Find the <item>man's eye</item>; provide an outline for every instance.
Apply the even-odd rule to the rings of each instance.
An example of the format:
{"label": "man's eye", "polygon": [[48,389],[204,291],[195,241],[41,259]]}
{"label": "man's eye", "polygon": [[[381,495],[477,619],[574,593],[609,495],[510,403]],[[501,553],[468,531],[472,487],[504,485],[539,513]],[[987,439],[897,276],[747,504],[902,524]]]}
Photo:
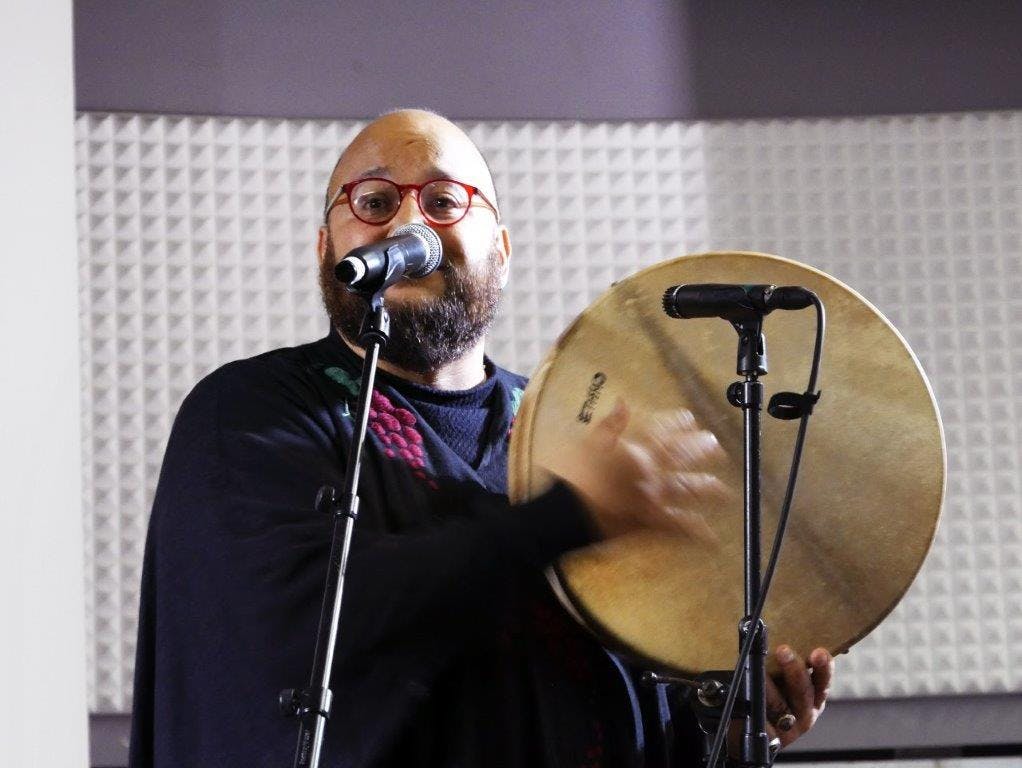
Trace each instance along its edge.
{"label": "man's eye", "polygon": [[440,210],[445,210],[457,208],[459,204],[457,199],[449,195],[433,195],[429,200],[429,207]]}
{"label": "man's eye", "polygon": [[391,203],[387,195],[363,195],[358,197],[356,201],[356,205],[360,210],[369,211],[378,211],[388,209]]}

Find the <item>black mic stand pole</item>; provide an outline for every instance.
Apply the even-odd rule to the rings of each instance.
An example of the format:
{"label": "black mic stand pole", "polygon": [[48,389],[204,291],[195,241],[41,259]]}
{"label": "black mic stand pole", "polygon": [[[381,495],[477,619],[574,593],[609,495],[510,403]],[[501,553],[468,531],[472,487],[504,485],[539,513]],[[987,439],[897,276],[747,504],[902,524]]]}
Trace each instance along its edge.
{"label": "black mic stand pole", "polygon": [[750,319],[732,322],[739,335],[736,372],[745,379],[730,385],[727,392],[728,401],[743,411],[744,435],[744,485],[745,615],[739,626],[739,648],[751,631],[756,633],[743,675],[741,696],[747,703],[738,758],[741,765],[766,768],[772,764],[769,734],[766,730],[766,699],[765,662],[768,649],[766,627],[761,618],[757,627],[750,627],[761,588],[761,442],[760,418],[764,395],[759,377],[767,373],[766,343],[762,331],[763,315]]}
{"label": "black mic stand pole", "polygon": [[383,304],[383,288],[367,299],[369,304],[359,334],[359,344],[365,351],[353,438],[349,449],[343,494],[339,499],[333,487],[323,486],[316,498],[317,511],[326,511],[333,515],[333,534],[312,670],[309,687],[298,690],[290,689],[280,692],[279,704],[283,715],[300,719],[299,735],[293,764],[294,768],[317,768],[320,762],[326,721],[329,716],[332,697],[329,685],[337,639],[345,576],[359,500],[357,494],[362,452],[367,432],[370,397],[373,389],[379,354],[389,339],[389,316]]}
{"label": "black mic stand pole", "polygon": [[[681,685],[687,688],[686,696],[706,737],[706,768],[716,768],[716,758],[728,731],[732,713],[740,714],[744,723],[736,757],[728,762],[747,768],[770,768],[777,750],[766,730],[766,681],[765,660],[768,649],[766,627],[760,617],[750,651],[742,669],[702,672],[692,679],[651,672],[642,676],[645,683],[657,685]],[[761,591],[761,420],[764,392],[759,377],[767,374],[766,342],[762,330],[764,314],[751,308],[743,319],[730,321],[738,332],[737,373],[745,380],[732,383],[727,389],[726,396],[729,403],[743,410],[744,442],[744,558],[745,614],[739,625],[739,661],[747,641]]]}

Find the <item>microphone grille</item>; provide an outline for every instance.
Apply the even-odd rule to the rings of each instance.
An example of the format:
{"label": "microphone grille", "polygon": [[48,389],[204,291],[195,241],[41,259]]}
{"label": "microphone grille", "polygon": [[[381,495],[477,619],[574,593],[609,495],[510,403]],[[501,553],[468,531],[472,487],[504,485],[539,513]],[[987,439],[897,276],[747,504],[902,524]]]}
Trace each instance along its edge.
{"label": "microphone grille", "polygon": [[677,291],[681,286],[672,286],[665,291],[662,298],[662,306],[665,312],[670,318],[681,319],[682,315],[678,313],[676,298]]}
{"label": "microphone grille", "polygon": [[421,223],[415,222],[410,222],[399,227],[392,232],[390,236],[395,237],[410,234],[417,236],[424,242],[427,252],[427,259],[421,268],[412,273],[408,273],[408,277],[423,277],[433,271],[439,266],[442,256],[442,244],[436,232],[431,228]]}

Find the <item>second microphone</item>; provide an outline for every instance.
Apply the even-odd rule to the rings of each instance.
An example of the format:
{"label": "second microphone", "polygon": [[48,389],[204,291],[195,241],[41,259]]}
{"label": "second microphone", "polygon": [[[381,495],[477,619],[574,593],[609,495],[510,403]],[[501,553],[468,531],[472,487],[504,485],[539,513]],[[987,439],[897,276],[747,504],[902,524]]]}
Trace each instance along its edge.
{"label": "second microphone", "polygon": [[760,317],[774,310],[796,310],[806,308],[812,304],[815,295],[805,287],[791,286],[718,284],[682,284],[668,288],[663,297],[663,309],[672,318],[683,318],[719,317],[729,321],[742,321]]}

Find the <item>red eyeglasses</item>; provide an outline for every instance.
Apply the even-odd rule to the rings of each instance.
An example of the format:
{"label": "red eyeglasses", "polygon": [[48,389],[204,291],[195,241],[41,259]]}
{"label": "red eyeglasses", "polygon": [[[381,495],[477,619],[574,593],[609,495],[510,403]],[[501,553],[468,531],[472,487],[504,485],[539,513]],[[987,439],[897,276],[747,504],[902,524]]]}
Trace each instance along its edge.
{"label": "red eyeglasses", "polygon": [[442,227],[456,224],[466,216],[476,195],[494,212],[498,222],[500,217],[497,209],[478,188],[458,181],[442,178],[429,181],[422,184],[398,184],[387,179],[371,177],[342,184],[325,209],[324,220],[339,202],[342,195],[346,195],[349,207],[353,215],[362,222],[373,225],[387,224],[397,214],[405,195],[411,190],[415,190],[418,207],[422,214],[431,224]]}

